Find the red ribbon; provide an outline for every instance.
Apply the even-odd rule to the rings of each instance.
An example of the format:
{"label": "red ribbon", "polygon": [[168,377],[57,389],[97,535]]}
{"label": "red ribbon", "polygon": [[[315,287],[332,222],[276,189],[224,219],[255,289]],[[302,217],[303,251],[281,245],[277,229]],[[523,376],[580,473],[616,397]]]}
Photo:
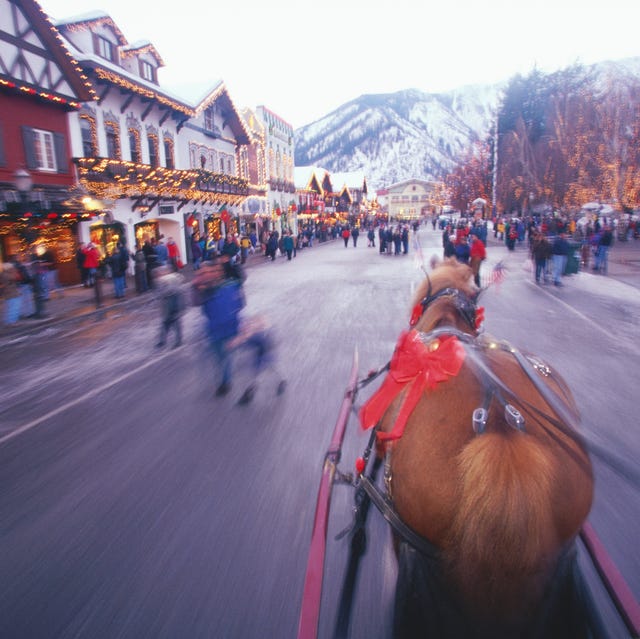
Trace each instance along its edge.
{"label": "red ribbon", "polygon": [[407,387],[408,391],[402,403],[398,416],[391,432],[379,432],[377,436],[379,440],[397,439],[401,437],[409,417],[415,408],[425,389],[434,389],[439,382],[443,382],[459,373],[465,358],[464,347],[454,335],[433,340],[427,344],[422,342],[420,334],[414,330],[402,332],[390,364],[390,369],[382,385],[360,410],[360,418],[362,429],[369,429],[377,424],[395,398]]}

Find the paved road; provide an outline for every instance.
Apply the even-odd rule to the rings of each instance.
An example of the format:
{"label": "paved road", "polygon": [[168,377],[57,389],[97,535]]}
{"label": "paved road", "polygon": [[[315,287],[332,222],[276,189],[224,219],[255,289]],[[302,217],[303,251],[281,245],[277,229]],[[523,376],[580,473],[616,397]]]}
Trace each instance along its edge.
{"label": "paved road", "polygon": [[[157,312],[152,303],[113,307],[106,316],[52,325],[26,335],[5,336],[0,384],[0,575],[0,636],[36,638],[65,637],[294,637],[320,471],[356,347],[363,373],[386,362],[408,317],[411,294],[421,277],[414,255],[383,257],[364,243],[355,249],[335,243],[302,252],[294,262],[253,263],[247,282],[248,313],[266,313],[272,321],[282,369],[290,384],[284,397],[274,397],[274,379],[264,380],[254,404],[241,410],[234,403],[251,374],[240,369],[232,395],[222,401],[213,397],[213,368],[204,348],[198,311],[190,308],[185,319],[186,346],[156,353]],[[640,293],[636,287],[587,272],[568,278],[562,289],[535,286],[522,267],[525,253],[490,244],[487,270],[500,259],[508,266],[506,282],[483,293],[487,330],[547,359],[567,378],[582,411],[585,433],[596,449],[596,501],[591,519],[636,594],[640,594],[640,558],[635,544],[640,513],[637,495],[637,398],[626,391],[640,373],[637,341]],[[396,569],[388,527],[375,512],[369,521],[369,545],[355,593],[352,637],[388,637]],[[332,538],[349,523],[352,504],[351,489],[336,485],[333,497],[321,637],[330,637],[346,563],[346,541]],[[368,438],[351,422],[343,452],[343,469],[349,471]],[[420,232],[425,259],[439,251],[439,233]]]}

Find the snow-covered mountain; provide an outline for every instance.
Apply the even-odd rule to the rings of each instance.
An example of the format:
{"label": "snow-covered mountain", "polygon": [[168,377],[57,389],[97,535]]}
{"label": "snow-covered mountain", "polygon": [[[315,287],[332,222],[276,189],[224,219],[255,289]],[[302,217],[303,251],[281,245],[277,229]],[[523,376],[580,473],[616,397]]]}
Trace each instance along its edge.
{"label": "snow-covered mountain", "polygon": [[410,178],[435,179],[452,167],[473,142],[486,136],[494,119],[501,86],[469,86],[444,94],[429,94],[413,89],[383,95],[365,95],[346,104],[319,120],[296,131],[295,166],[315,165],[324,167],[333,172],[364,171],[370,188],[379,188]]}
{"label": "snow-covered mountain", "polygon": [[[364,171],[370,189],[379,189],[410,178],[437,179],[443,176],[461,159],[477,140],[487,139],[495,119],[501,94],[507,85],[506,80],[503,84],[467,86],[447,93],[431,94],[412,89],[390,94],[364,95],[346,104],[319,120],[295,131],[295,166],[321,166],[333,172]],[[594,88],[610,86],[612,81],[625,83],[630,78],[640,78],[640,57],[617,61],[609,61],[585,67],[584,72],[597,79]]]}

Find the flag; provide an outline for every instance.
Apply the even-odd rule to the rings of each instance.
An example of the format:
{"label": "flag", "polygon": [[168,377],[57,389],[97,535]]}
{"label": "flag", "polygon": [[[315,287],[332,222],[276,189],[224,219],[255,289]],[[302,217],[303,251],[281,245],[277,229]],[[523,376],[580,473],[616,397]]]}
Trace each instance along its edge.
{"label": "flag", "polygon": [[499,285],[505,279],[506,273],[506,268],[503,262],[499,261],[493,268],[491,272],[486,280],[484,287],[485,288],[493,284]]}

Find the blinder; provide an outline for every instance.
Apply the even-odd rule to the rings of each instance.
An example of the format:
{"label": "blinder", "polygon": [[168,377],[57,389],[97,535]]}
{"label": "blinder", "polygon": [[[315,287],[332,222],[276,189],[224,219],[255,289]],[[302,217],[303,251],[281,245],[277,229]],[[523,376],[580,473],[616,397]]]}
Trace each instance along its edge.
{"label": "blinder", "polygon": [[421,308],[421,312],[412,314],[410,325],[415,325],[420,318],[426,311],[430,304],[442,297],[451,297],[453,301],[454,306],[463,319],[471,328],[475,332],[478,326],[477,317],[477,313],[478,309],[477,304],[478,294],[471,297],[457,288],[449,287],[442,289],[433,295],[431,292],[431,282],[429,282],[429,289],[424,297],[416,308]]}

